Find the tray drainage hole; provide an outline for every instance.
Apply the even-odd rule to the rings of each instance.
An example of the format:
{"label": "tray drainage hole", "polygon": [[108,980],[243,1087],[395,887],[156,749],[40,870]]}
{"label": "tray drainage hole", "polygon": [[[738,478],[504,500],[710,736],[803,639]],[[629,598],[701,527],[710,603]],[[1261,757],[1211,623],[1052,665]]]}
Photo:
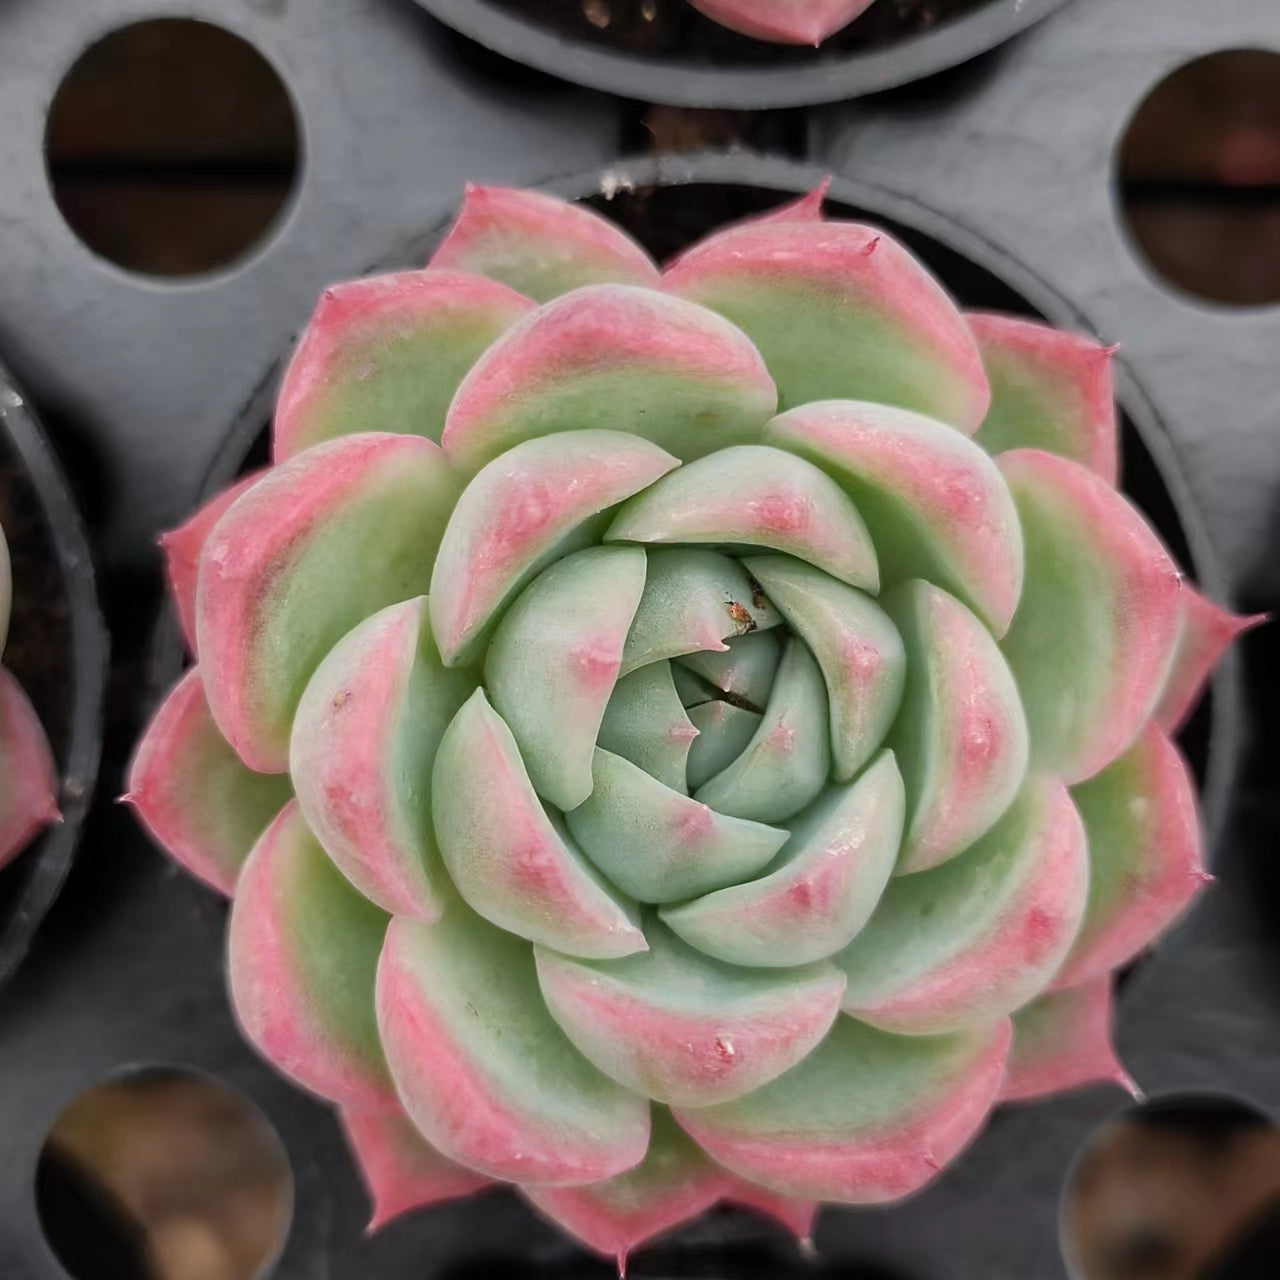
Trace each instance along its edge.
{"label": "tray drainage hole", "polygon": [[47,1243],[72,1280],[256,1280],[269,1274],[283,1246],[293,1212],[293,1177],[281,1141],[260,1111],[242,1096],[204,1074],[171,1068],[147,1068],[101,1083],[78,1095],[60,1115],[44,1143],[36,1174],[37,1212]]}
{"label": "tray drainage hole", "polygon": [[1219,51],[1183,65],[1158,84],[1142,102],[1129,124],[1117,154],[1117,191],[1122,221],[1141,258],[1159,278],[1190,295],[1238,308],[1280,304],[1280,53],[1256,48]]}
{"label": "tray drainage hole", "polygon": [[1280,1128],[1265,1114],[1245,1102],[1224,1095],[1203,1093],[1166,1096],[1138,1105],[1101,1126],[1071,1171],[1062,1207],[1062,1243],[1073,1280],[1252,1280],[1280,1275]]}
{"label": "tray drainage hole", "polygon": [[300,131],[294,105],[278,73],[249,42],[215,25],[188,19],[156,19],[121,27],[87,49],[67,72],[52,101],[45,132],[47,172],[57,207],[72,230],[91,251],[128,270],[160,278],[198,275],[241,260],[277,226],[295,188],[300,168]]}

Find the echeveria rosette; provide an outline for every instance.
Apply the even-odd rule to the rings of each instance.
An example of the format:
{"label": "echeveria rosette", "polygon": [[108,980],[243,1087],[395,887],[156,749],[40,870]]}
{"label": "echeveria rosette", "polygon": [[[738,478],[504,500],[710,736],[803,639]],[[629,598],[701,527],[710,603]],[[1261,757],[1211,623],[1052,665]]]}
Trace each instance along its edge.
{"label": "echeveria rosette", "polygon": [[[52,750],[35,710],[18,680],[5,668],[0,666],[0,868],[12,861],[45,826],[60,819],[57,801],[57,774]],[[0,654],[7,642],[13,599],[13,585],[10,555],[4,532],[0,528]]]}
{"label": "echeveria rosette", "polygon": [[283,1072],[338,1105],[381,1221],[412,1207],[506,1182],[590,1247],[616,1255],[723,1199],[755,1207],[807,1233],[818,1202],[880,1203],[918,1191],[972,1139],[995,1103],[1123,1076],[1109,1041],[1111,977],[1181,914],[1203,877],[1193,783],[1169,737],[1240,624],[1189,589],[1146,521],[1116,489],[1117,433],[1107,348],[1020,318],[963,314],[921,264],[880,230],[822,218],[817,197],[719,232],[660,269],[615,226],[587,209],[529,193],[474,189],[429,268],[336,286],[325,294],[287,372],[274,425],[274,465],[201,511],[168,540],[171,581],[196,662],[161,709],[136,754],[130,792],[150,830],[196,875],[232,895],[229,959],[232,998],[245,1033]]}

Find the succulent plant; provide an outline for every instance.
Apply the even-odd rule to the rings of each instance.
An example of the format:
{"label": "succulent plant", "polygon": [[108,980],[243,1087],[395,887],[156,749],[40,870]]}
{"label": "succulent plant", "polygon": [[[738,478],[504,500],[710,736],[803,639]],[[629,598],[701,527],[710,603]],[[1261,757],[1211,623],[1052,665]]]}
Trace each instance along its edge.
{"label": "succulent plant", "polygon": [[[17,679],[6,668],[0,667],[0,798],[0,868],[12,861],[44,826],[60,818],[56,798],[57,782],[55,765],[49,743],[32,704]],[[0,653],[7,642],[13,597],[11,561],[5,534],[0,528]]]}
{"label": "succulent plant", "polygon": [[721,25],[745,35],[770,42],[816,46],[869,9],[875,0],[689,0],[693,7]]}
{"label": "succulent plant", "polygon": [[495,1182],[515,1184],[534,1206],[593,1248],[614,1255],[724,1199],[756,1207],[806,1234],[818,1202],[884,1203],[921,1189],[967,1145],[997,1102],[1123,1076],[1110,1044],[1111,977],[1182,913],[1204,878],[1194,785],[1170,737],[1243,621],[1203,600],[1117,485],[1118,445],[1109,348],[1023,318],[963,313],[924,267],[884,231],[821,216],[822,191],[698,242],[663,269],[598,213],[539,194],[474,187],[429,267],[345,283],[325,291],[286,371],[273,426],[274,465],[221,495],[166,540],[172,588],[196,662],[156,714],[131,767],[130,797],[155,837],[199,878],[234,898],[229,921],[229,987],[245,1035],[279,1070],[336,1105],[375,1201],[375,1221]]}

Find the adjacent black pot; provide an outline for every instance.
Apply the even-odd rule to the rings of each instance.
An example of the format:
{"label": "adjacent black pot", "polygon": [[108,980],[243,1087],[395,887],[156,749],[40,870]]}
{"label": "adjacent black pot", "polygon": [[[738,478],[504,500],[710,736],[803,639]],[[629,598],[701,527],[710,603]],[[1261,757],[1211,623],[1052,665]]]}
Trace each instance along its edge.
{"label": "adjacent black pot", "polygon": [[588,18],[585,0],[418,0],[430,13],[497,53],[579,84],[639,100],[683,106],[759,109],[838,101],[902,85],[959,64],[993,48],[1048,15],[1066,0],[878,0],[866,13],[816,49],[767,43],[733,33],[697,13],[683,0],[603,0],[611,21],[600,29]]}
{"label": "adjacent black pot", "polygon": [[94,792],[101,750],[108,641],[98,604],[92,561],[78,511],[59,463],[27,396],[6,367],[0,362],[0,521],[10,546],[14,578],[13,614],[3,659],[25,687],[50,738],[61,777],[59,800],[63,821],[45,831],[0,874],[0,985],[4,984],[20,964],[67,875]]}

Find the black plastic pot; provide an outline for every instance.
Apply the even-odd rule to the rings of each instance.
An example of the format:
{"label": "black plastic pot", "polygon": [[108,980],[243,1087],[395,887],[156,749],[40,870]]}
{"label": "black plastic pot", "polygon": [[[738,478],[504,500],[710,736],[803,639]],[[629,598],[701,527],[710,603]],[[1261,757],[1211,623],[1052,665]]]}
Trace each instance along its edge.
{"label": "black plastic pot", "polygon": [[[1007,1232],[1009,1215],[1047,1229],[1071,1161],[1097,1124],[1128,1101],[1118,1090],[1101,1088],[999,1113],[975,1146],[930,1190],[907,1205],[865,1213],[831,1210],[819,1219],[818,1250],[839,1266],[816,1271],[776,1231],[740,1211],[717,1212],[634,1260],[633,1275],[676,1277],[862,1277],[866,1280],[918,1280],[894,1267],[874,1236],[913,1230],[915,1252],[929,1257],[937,1269],[918,1278],[1000,1275],[997,1232]],[[277,1081],[234,1038],[224,1007],[211,1017],[193,1023],[181,1042],[181,1059],[203,1068],[234,1062],[233,1080],[258,1100],[280,1129],[295,1165],[309,1174],[298,1195],[296,1234],[276,1275],[283,1280],[337,1273],[387,1280],[477,1280],[491,1275],[533,1280],[610,1274],[540,1222],[511,1194],[501,1193],[411,1216],[367,1242],[360,1237],[364,1201],[328,1113]],[[819,170],[740,154],[630,163],[548,184],[550,190],[592,202],[663,258],[727,220],[757,212],[812,187],[822,176]],[[1058,289],[994,245],[921,204],[864,184],[835,180],[828,203],[832,215],[873,219],[907,242],[967,306],[1021,311],[1063,326],[1089,330],[1088,320]],[[156,932],[148,938],[146,963],[106,959],[112,988],[138,1002],[128,1056],[135,1057],[193,980],[206,1000],[216,1000],[208,979],[220,968],[222,910],[202,889],[157,874],[133,891],[150,897]],[[1191,575],[1215,595],[1221,584],[1156,409],[1121,362],[1119,379],[1126,490],[1147,513]],[[1234,664],[1229,661],[1182,739],[1200,780],[1207,823],[1214,830],[1220,824],[1237,754]],[[206,498],[266,458],[266,430],[285,353],[279,354],[232,426],[205,483]],[[171,618],[158,633],[151,684],[156,691],[174,681],[181,667],[182,642]],[[373,272],[421,262],[445,221],[369,268]],[[1122,991],[1122,1018],[1142,1000],[1142,963]],[[199,898],[200,935],[191,935],[192,913],[164,909]],[[1052,1225],[1037,1252],[1057,1256]],[[979,1235],[972,1224],[993,1216],[1003,1224]],[[329,1240],[321,1240],[317,1224],[332,1214]],[[1000,1205],[990,1202],[992,1185],[1004,1187]],[[1036,1271],[1026,1280],[1047,1280],[1055,1271]],[[1163,945],[1183,945],[1177,932]]]}
{"label": "black plastic pot", "polygon": [[13,615],[3,660],[25,687],[49,736],[60,774],[59,803],[63,821],[45,830],[0,873],[0,987],[5,984],[21,962],[68,873],[93,795],[101,752],[108,641],[98,605],[92,561],[80,517],[60,465],[26,394],[5,366],[0,363],[0,521],[10,546],[14,577]]}
{"label": "black plastic pot", "polygon": [[879,0],[865,14],[817,48],[777,45],[738,35],[701,16],[683,0],[652,0],[654,19],[645,19],[641,0],[614,0],[603,7],[617,17],[602,29],[592,22],[581,0],[417,0],[432,14],[495,52],[576,83],[639,100],[682,106],[760,109],[834,102],[903,85],[959,64],[993,48],[1048,15],[1066,0]]}

